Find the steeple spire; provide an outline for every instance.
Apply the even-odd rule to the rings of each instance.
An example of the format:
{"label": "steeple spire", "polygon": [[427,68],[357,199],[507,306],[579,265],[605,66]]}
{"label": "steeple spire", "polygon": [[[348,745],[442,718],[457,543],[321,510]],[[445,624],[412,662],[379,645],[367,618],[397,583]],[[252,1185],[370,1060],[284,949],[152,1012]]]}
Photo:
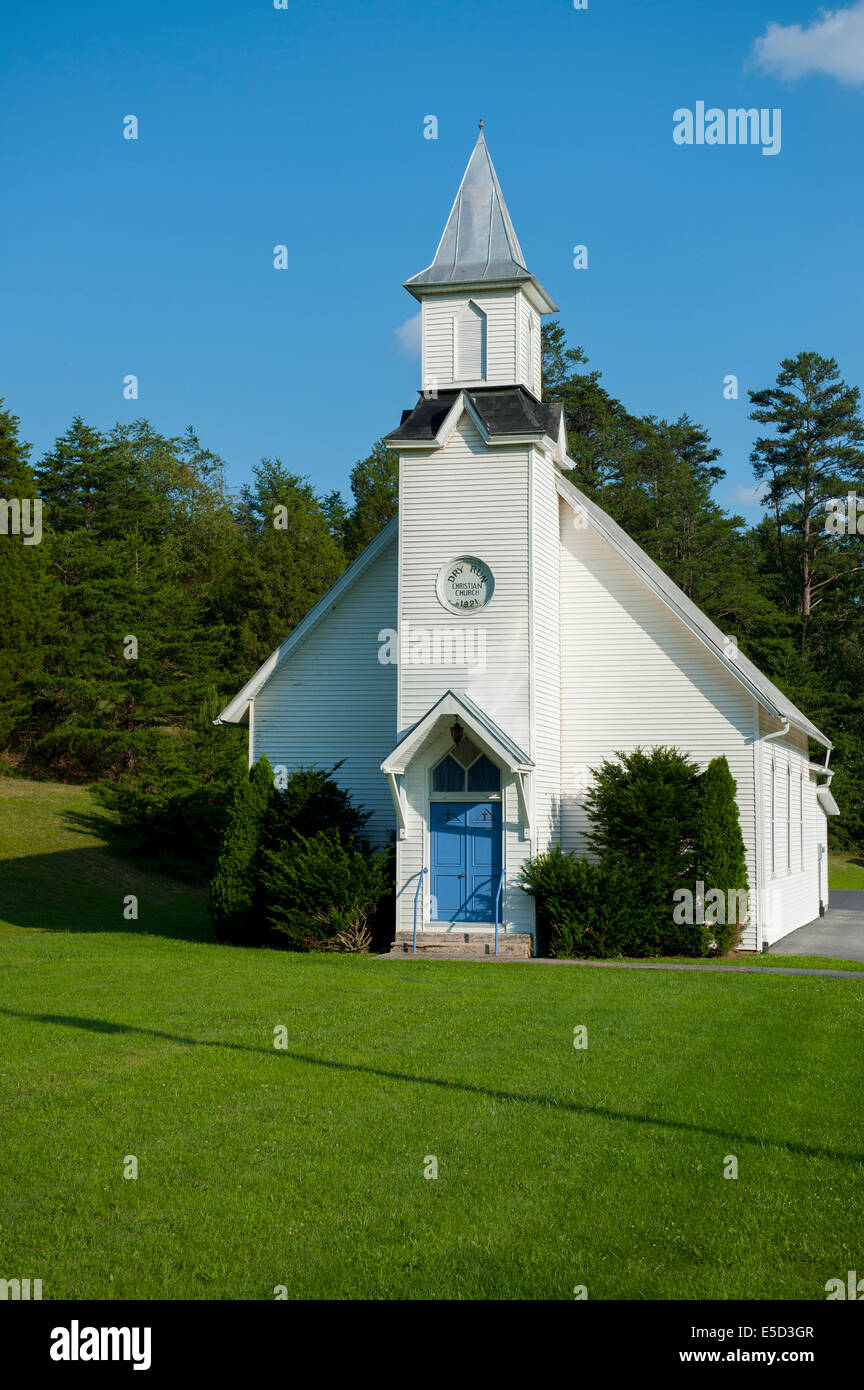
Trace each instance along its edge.
{"label": "steeple spire", "polygon": [[555,312],[555,307],[527,268],[486,144],[481,119],[478,137],[433,261],[429,267],[405,282],[405,287],[418,299],[425,288],[452,285],[531,281],[547,303],[542,312]]}

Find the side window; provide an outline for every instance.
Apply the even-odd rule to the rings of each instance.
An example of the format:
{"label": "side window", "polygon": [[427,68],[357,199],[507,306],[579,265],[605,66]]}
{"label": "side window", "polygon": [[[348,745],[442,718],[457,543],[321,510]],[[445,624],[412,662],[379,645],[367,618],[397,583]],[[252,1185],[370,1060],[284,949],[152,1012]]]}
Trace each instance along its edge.
{"label": "side window", "polygon": [[481,755],[469,768],[467,774],[467,788],[469,792],[488,793],[499,792],[501,785],[500,770],[486,755]]}
{"label": "side window", "polygon": [[464,790],[465,773],[463,769],[452,756],[448,755],[433,769],[432,783],[433,791],[440,792],[460,792]]}

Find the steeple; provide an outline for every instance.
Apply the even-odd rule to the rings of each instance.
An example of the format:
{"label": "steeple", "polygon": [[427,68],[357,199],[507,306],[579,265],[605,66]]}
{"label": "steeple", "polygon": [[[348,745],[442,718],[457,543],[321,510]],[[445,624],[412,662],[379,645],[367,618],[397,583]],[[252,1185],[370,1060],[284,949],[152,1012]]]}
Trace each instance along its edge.
{"label": "steeple", "polygon": [[422,305],[422,391],[427,398],[452,387],[522,387],[540,400],[541,315],[556,312],[557,307],[527,267],[484,139],[482,125],[432,264],[406,282],[405,287]]}
{"label": "steeple", "polygon": [[480,132],[457,194],[442,237],[431,265],[405,282],[405,288],[420,300],[425,290],[457,286],[525,283],[530,286],[529,297],[537,300],[536,307],[540,313],[556,312],[556,307],[528,269],[485,141],[482,121]]}

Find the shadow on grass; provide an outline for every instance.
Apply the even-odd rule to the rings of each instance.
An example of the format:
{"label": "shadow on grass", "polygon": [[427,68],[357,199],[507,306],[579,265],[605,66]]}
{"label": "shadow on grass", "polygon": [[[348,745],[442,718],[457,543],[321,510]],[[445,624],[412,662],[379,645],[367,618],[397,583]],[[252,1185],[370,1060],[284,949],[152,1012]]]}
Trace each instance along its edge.
{"label": "shadow on grass", "polygon": [[701,1124],[615,1110],[607,1107],[581,1103],[549,1095],[528,1094],[484,1087],[469,1083],[394,1071],[364,1065],[321,1058],[284,1049],[185,1037],[158,1030],[82,1017],[32,1013],[0,1008],[0,1014],[23,1020],[76,1028],[96,1033],[143,1035],[195,1047],[213,1048],[280,1057],[311,1066],[355,1075],[360,1074],[385,1080],[455,1091],[488,1099],[531,1105],[610,1121],[652,1126],[677,1132],[700,1134],[721,1139],[724,1144],[742,1144],[775,1149],[799,1156],[863,1165],[864,1155],[788,1140],[747,1134]]}
{"label": "shadow on grass", "polygon": [[[26,928],[70,932],[121,932],[159,936],[190,941],[213,941],[213,933],[202,888],[165,877],[149,864],[137,864],[101,845],[42,854],[33,854],[0,862],[0,921]],[[138,898],[138,919],[124,918],[125,899],[131,894]]]}
{"label": "shadow on grass", "polygon": [[136,847],[133,835],[131,840],[113,815],[94,810],[84,811],[70,809],[62,812],[62,818],[67,827],[80,834],[86,834],[103,842],[98,848],[118,859],[127,861],[139,859],[142,867],[147,871],[167,876],[177,882],[193,888],[207,884],[213,865],[209,870],[201,863],[200,846],[194,846],[191,838],[184,839],[181,833],[168,831],[162,836],[161,851],[143,856]]}

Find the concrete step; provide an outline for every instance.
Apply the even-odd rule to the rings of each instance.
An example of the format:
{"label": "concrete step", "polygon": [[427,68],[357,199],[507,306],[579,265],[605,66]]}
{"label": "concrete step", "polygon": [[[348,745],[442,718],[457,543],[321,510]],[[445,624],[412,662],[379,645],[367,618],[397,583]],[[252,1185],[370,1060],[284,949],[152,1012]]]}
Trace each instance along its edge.
{"label": "concrete step", "polygon": [[[464,931],[440,932],[417,932],[417,955],[438,956],[449,958],[484,958],[494,956],[495,951],[494,933]],[[498,940],[498,956],[510,958],[530,958],[532,954],[532,939],[529,933],[505,933],[500,930]],[[394,955],[413,954],[413,932],[398,932],[389,954]]]}

